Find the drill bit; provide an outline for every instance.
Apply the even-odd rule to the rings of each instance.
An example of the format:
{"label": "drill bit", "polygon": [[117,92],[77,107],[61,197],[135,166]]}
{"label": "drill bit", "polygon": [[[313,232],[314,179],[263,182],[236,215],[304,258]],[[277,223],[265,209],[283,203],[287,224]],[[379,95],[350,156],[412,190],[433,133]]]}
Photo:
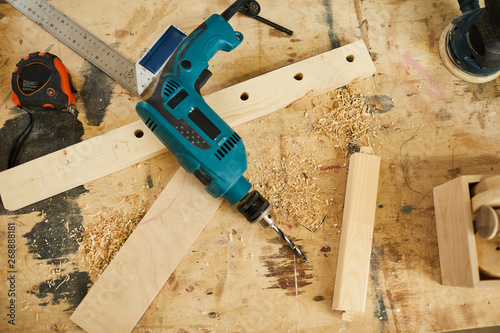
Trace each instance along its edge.
{"label": "drill bit", "polygon": [[287,237],[285,235],[276,225],[274,216],[271,212],[269,203],[259,192],[254,190],[248,193],[240,202],[238,206],[238,211],[243,214],[250,223],[259,222],[264,228],[271,227],[290,247],[301,258],[306,261],[308,261],[308,259],[304,253]]}
{"label": "drill bit", "polygon": [[295,253],[299,255],[299,257],[308,262],[308,259],[305,254],[301,251],[299,247],[295,245],[293,241],[288,238],[279,227],[276,226],[275,221],[274,215],[270,212],[270,207],[269,205],[257,220],[263,227],[271,227],[280,237],[280,238],[284,240]]}
{"label": "drill bit", "polygon": [[296,252],[299,256],[301,258],[306,261],[308,261],[308,259],[304,253],[300,250],[300,248],[295,245],[294,242],[289,239],[274,223],[271,227],[285,242],[287,242],[291,249]]}

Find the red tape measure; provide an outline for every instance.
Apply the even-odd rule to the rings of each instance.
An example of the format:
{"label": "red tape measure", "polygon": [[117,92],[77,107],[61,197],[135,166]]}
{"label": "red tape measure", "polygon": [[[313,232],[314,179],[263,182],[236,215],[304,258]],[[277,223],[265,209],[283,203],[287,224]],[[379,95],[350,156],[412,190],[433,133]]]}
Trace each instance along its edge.
{"label": "red tape measure", "polygon": [[62,62],[57,56],[49,53],[44,53],[36,52],[30,54],[18,62],[12,76],[11,82],[13,91],[12,98],[12,102],[20,107],[33,110],[40,109],[47,109],[66,110],[74,113],[76,105],[75,89],[72,82],[71,76]]}

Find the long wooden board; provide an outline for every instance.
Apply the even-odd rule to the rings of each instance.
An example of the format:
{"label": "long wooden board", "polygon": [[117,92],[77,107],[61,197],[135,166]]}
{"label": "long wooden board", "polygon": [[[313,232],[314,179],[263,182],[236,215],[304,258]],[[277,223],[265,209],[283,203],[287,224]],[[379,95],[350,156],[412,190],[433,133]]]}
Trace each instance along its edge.
{"label": "long wooden board", "polygon": [[[112,173],[165,152],[164,147],[140,120],[128,125],[36,159],[0,173],[0,194],[5,208],[13,211]],[[375,67],[363,42],[359,41],[273,71],[204,97],[208,104],[233,127],[237,125],[283,108],[310,92],[319,93],[343,86],[354,80],[368,77],[375,73]]]}
{"label": "long wooden board", "polygon": [[218,208],[222,200],[213,198],[205,192],[201,183],[193,176],[179,169],[168,184],[134,231],[70,318],[73,321],[88,332],[127,332],[131,331],[191,246],[208,221]]}
{"label": "long wooden board", "polygon": [[378,187],[380,164],[381,160],[379,156],[374,156],[371,148],[363,147],[360,153],[353,154],[350,159],[342,224],[342,231],[340,243],[332,307],[335,310],[364,312],[366,303],[366,293],[368,284],[371,250],[375,217],[377,192]]}
{"label": "long wooden board", "polygon": [[[75,311],[71,317],[74,322],[89,332],[127,332],[131,331],[168,278],[220,204],[220,200],[213,204],[207,203],[207,208],[202,211],[191,207],[192,198],[198,198],[200,184],[188,182],[182,184],[183,197],[175,197],[174,201],[165,197],[171,195],[172,189],[178,189],[179,179],[184,172],[180,169],[157,199],[148,213],[130,237]],[[171,223],[175,224],[186,212],[189,216],[189,230],[178,236],[182,237],[183,245],[181,249],[177,243],[170,243],[168,238],[156,237],[170,229],[166,224]],[[314,94],[347,84],[331,82],[312,90]],[[329,77],[329,70],[336,71],[334,67],[317,67],[315,73],[320,77]],[[302,67],[300,72],[293,70],[288,73],[294,75],[302,73],[304,79],[313,74]],[[156,220],[161,219],[165,224],[152,223],[148,228],[144,228],[144,223],[149,224],[152,216],[156,216]],[[342,60],[354,51],[341,48]],[[185,211],[180,209],[172,210],[171,205],[175,203],[184,207]],[[242,121],[240,117],[234,116],[230,123]],[[358,42],[356,48],[360,47],[367,52],[364,44]],[[141,269],[137,269],[136,263],[140,257]],[[323,58],[339,49],[318,56]],[[146,250],[142,249],[145,240],[148,242]],[[310,90],[302,90],[302,94],[307,94]],[[249,95],[253,94],[251,90],[246,90]],[[343,83],[345,79],[337,77]],[[138,256],[139,251],[145,252]],[[162,264],[165,260],[169,265]],[[274,105],[268,107],[274,110]],[[179,226],[173,226],[175,231]],[[162,228],[158,233],[156,228]],[[202,193],[205,198],[209,195]],[[188,212],[193,208],[195,212]],[[362,78],[364,75],[353,79]]]}

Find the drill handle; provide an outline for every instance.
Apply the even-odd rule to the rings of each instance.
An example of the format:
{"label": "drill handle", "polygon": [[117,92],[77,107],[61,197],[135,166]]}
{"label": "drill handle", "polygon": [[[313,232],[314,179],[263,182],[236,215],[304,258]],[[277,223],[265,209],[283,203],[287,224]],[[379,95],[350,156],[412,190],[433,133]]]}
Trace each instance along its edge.
{"label": "drill handle", "polygon": [[461,12],[464,14],[470,11],[472,11],[480,8],[479,0],[458,0]]}
{"label": "drill handle", "polygon": [[182,42],[174,53],[167,62],[162,72],[155,91],[161,88],[162,84],[166,79],[173,78],[177,78],[183,87],[190,87],[199,94],[202,86],[207,82],[212,73],[208,70],[208,61],[219,51],[223,51],[230,52],[242,42],[244,36],[239,32],[235,32],[229,23],[220,15],[214,14],[196,29]]}

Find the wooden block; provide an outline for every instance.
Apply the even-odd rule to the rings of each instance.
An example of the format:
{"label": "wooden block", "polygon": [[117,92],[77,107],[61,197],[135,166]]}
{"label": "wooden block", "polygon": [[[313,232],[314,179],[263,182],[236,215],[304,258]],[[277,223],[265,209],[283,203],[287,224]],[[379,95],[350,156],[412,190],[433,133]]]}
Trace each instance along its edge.
{"label": "wooden block", "polygon": [[380,163],[380,156],[374,156],[371,148],[363,147],[359,153],[355,153],[350,157],[342,226],[342,230],[339,251],[332,308],[335,310],[365,312],[366,294],[368,283],[372,241],[376,207],[376,201],[379,177]]}
{"label": "wooden block", "polygon": [[130,332],[134,327],[204,227],[221,203],[221,199],[215,199],[206,193],[201,183],[193,176],[179,169],[148,212],[72,315],[70,319],[88,332]]}
{"label": "wooden block", "polygon": [[[13,211],[99,178],[165,152],[165,148],[140,120],[133,123],[18,166],[0,173],[0,192],[5,209]],[[359,41],[290,65],[209,95],[204,97],[206,101],[229,125],[234,126],[281,109],[309,93],[313,95],[343,86],[354,80],[369,77],[374,74],[375,68],[363,42]],[[143,132],[142,138],[137,136]]]}
{"label": "wooden block", "polygon": [[470,195],[470,189],[481,180],[482,175],[470,175],[468,176],[461,176],[437,187],[433,188],[434,198],[434,202],[441,271],[442,283],[446,285],[469,287],[500,287],[500,280],[481,280],[479,273],[477,250],[474,232],[472,207]]}
{"label": "wooden block", "polygon": [[479,280],[479,273],[477,269],[477,259],[476,250],[474,245],[474,234],[470,204],[469,183],[473,182],[477,182],[482,178],[479,176],[461,176],[453,180],[437,187],[433,189],[437,232],[442,281],[443,285],[465,286],[472,287],[476,286]]}

